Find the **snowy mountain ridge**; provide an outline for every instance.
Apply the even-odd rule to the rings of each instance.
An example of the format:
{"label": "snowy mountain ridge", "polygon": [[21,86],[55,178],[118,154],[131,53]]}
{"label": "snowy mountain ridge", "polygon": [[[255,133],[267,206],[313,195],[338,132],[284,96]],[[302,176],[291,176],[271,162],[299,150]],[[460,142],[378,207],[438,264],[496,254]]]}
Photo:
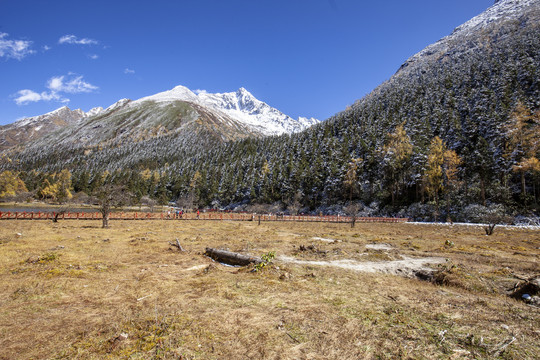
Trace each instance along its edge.
{"label": "snowy mountain ridge", "polygon": [[496,0],[495,4],[479,15],[457,27],[449,37],[466,32],[476,31],[500,19],[505,18],[508,20],[513,18],[516,19],[522,14],[523,14],[526,8],[535,4],[538,6],[539,2],[538,0]]}
{"label": "snowy mountain ridge", "polygon": [[36,140],[49,133],[70,125],[74,125],[83,119],[99,113],[102,109],[98,108],[93,109],[86,113],[80,109],[72,110],[65,106],[45,114],[21,119],[11,124],[0,126],[0,150],[6,149],[14,146],[23,144],[29,141]]}
{"label": "snowy mountain ridge", "polygon": [[[223,140],[232,140],[252,136],[257,137],[299,132],[319,122],[319,120],[300,117],[297,121],[257,99],[245,89],[241,88],[235,92],[213,94],[202,91],[194,92],[183,86],[178,86],[173,89],[133,101],[125,98],[118,101],[106,108],[96,107],[86,112],[80,109],[72,110],[65,106],[45,114],[22,119],[0,128],[0,150],[34,141],[40,146],[57,140],[88,143],[110,141],[116,137],[147,138],[149,133],[161,134],[165,132],[181,132],[188,126],[193,130],[197,119],[206,123],[204,127]],[[50,137],[41,141],[42,136],[61,130],[60,138]]]}
{"label": "snowy mountain ridge", "polygon": [[495,26],[511,21],[518,21],[523,14],[531,14],[540,12],[540,0],[497,0],[494,4],[482,13],[461,25],[455,28],[451,34],[428,46],[405,61],[396,74],[398,74],[404,70],[411,70],[411,68],[418,66],[422,66],[423,61],[433,59],[439,61],[449,54],[458,52],[473,51],[475,48],[483,46],[482,42],[478,42],[478,34],[492,25]]}
{"label": "snowy mountain ridge", "polygon": [[301,117],[296,120],[263,102],[257,99],[248,91],[242,87],[235,92],[221,93],[210,93],[203,91],[194,92],[186,87],[180,85],[170,90],[136,100],[129,105],[132,106],[137,106],[149,101],[161,103],[169,103],[175,101],[184,101],[196,104],[216,111],[234,119],[264,135],[279,135],[285,133],[293,133],[301,131],[319,122],[318,119]]}
{"label": "snowy mountain ridge", "polygon": [[55,117],[59,117],[68,120],[77,120],[82,118],[86,115],[81,109],[71,110],[67,106],[63,106],[48,113],[36,116],[20,119],[12,124],[13,127],[24,127],[33,124],[40,126],[43,121],[50,118]]}

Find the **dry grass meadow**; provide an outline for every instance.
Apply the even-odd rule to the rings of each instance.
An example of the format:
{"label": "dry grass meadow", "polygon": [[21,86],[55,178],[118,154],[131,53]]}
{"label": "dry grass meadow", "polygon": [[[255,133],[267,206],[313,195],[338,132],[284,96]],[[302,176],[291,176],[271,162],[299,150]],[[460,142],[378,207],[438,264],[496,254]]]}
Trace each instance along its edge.
{"label": "dry grass meadow", "polygon": [[[347,224],[308,223],[270,223],[202,221],[112,221],[110,229],[101,229],[99,221],[0,221],[0,359],[396,359],[470,359],[475,358],[538,359],[540,352],[540,309],[510,298],[506,292],[520,279],[539,274],[540,230],[497,228],[489,238],[480,227],[406,224],[358,224],[353,229]],[[436,283],[384,273],[369,273],[327,266],[282,262],[281,255],[307,261],[328,261],[348,259],[359,261],[387,261],[410,257],[444,257],[445,263],[434,266],[439,270]],[[216,247],[258,256],[273,251],[278,258],[260,271],[224,266],[202,255],[206,247]],[[390,244],[391,250],[368,249],[365,244]],[[187,251],[182,253],[168,243],[177,238]],[[316,238],[338,240],[329,243]]]}

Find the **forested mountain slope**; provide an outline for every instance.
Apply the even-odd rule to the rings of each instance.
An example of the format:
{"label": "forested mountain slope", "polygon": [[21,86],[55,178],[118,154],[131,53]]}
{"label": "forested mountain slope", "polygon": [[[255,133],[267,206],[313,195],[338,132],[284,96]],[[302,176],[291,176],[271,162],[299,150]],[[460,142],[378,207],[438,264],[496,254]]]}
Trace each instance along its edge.
{"label": "forested mountain slope", "polygon": [[67,168],[73,172],[75,189],[88,192],[105,181],[123,183],[140,196],[148,195],[161,199],[191,198],[198,206],[224,206],[241,203],[279,203],[292,209],[304,206],[306,210],[327,209],[333,205],[357,204],[361,212],[400,214],[425,219],[466,217],[477,204],[492,207],[498,204],[510,212],[525,214],[537,211],[539,197],[540,103],[540,0],[500,0],[484,13],[458,28],[450,35],[408,59],[395,75],[349,108],[324,122],[297,134],[233,141],[219,144],[207,137],[202,140],[195,134],[186,139],[165,133],[159,136],[134,142],[113,143],[91,149],[63,147],[14,155],[20,163],[3,163],[3,167],[22,171],[21,178],[35,177],[34,169],[48,173]]}

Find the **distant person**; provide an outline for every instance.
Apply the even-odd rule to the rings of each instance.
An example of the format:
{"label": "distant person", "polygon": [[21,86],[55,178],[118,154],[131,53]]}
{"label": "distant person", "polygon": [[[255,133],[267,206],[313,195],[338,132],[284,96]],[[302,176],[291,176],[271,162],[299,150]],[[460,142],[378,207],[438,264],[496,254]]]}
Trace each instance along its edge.
{"label": "distant person", "polygon": [[197,214],[196,218],[199,219],[200,217],[199,218],[200,214],[200,212],[201,211],[197,210]]}

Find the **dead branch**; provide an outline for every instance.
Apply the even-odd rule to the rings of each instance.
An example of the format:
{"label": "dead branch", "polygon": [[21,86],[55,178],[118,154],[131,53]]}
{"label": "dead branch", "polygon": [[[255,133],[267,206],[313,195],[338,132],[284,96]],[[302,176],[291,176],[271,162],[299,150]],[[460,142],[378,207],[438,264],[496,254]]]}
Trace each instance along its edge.
{"label": "dead branch", "polygon": [[176,237],[175,242],[169,242],[170,245],[178,248],[179,251],[184,252],[185,252],[185,250],[181,245],[179,242],[178,237],[177,239]]}
{"label": "dead branch", "polygon": [[492,350],[492,355],[495,357],[499,356],[501,353],[505,351],[507,347],[516,341],[516,337],[512,336],[512,338],[508,340],[497,345],[493,351]]}

